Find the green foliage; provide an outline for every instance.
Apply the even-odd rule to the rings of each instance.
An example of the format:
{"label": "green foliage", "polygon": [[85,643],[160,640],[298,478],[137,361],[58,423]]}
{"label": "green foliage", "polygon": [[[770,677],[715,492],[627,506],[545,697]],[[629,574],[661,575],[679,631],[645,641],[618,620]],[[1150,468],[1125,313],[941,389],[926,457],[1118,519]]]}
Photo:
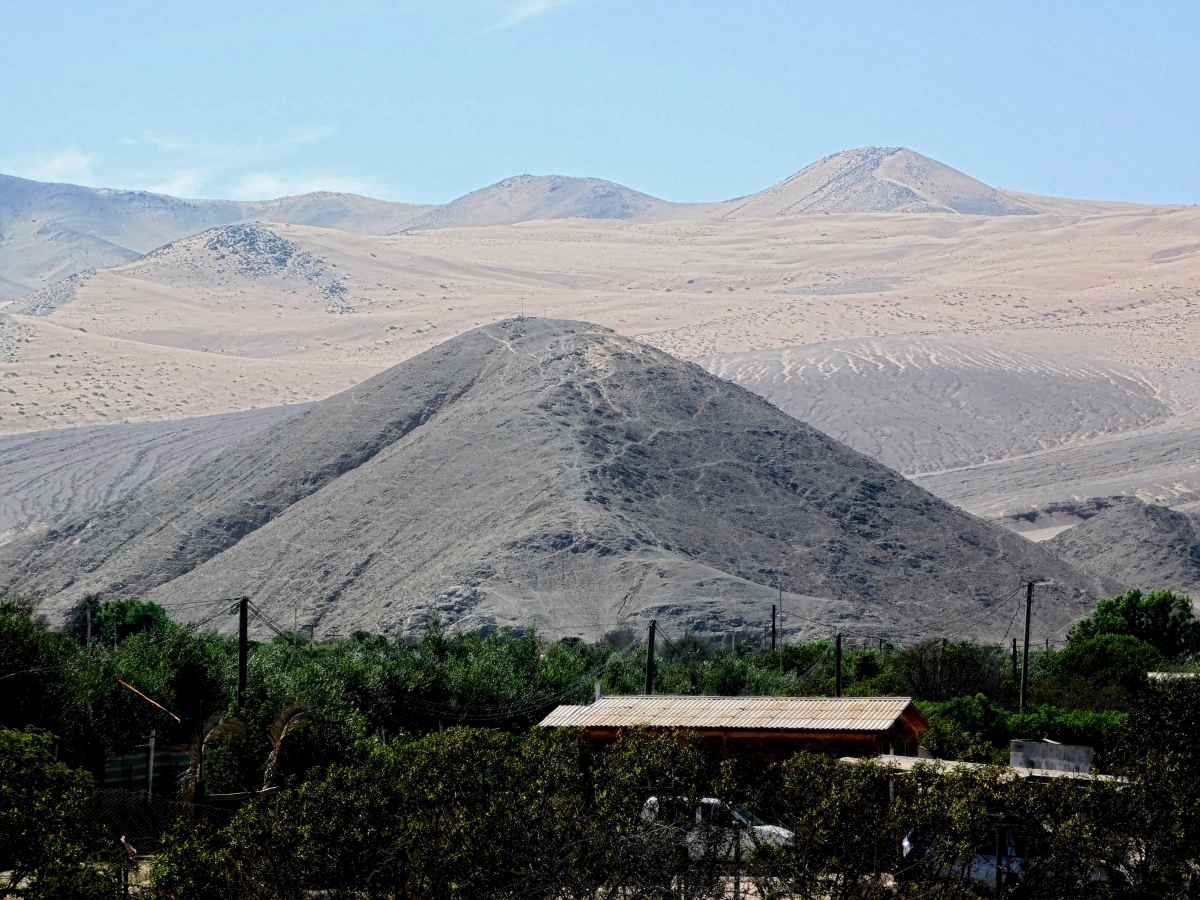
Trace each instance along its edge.
{"label": "green foliage", "polygon": [[996,648],[986,648],[966,641],[952,642],[928,641],[902,652],[897,660],[896,673],[908,694],[930,700],[943,700],[959,696],[984,693],[994,696],[999,692],[1005,660],[1003,651]]}
{"label": "green foliage", "polygon": [[1161,666],[1165,659],[1157,648],[1143,640],[1130,634],[1101,633],[1087,636],[1073,636],[1066,649],[1055,655],[1053,666],[1055,674],[1072,675],[1092,680],[1113,683],[1127,690],[1134,688],[1148,671]]}
{"label": "green foliage", "polygon": [[[209,741],[201,754],[208,792],[234,792],[278,783],[281,793],[244,806],[226,829],[180,827],[165,838],[152,875],[155,896],[303,897],[630,896],[716,897],[728,892],[730,834],[696,821],[703,796],[752,807],[797,831],[795,846],[748,850],[743,861],[761,896],[967,896],[978,890],[965,874],[998,824],[1020,830],[1038,854],[1021,881],[1021,896],[1116,896],[1185,896],[1190,890],[1200,811],[1200,763],[1192,746],[1200,729],[1200,698],[1191,682],[1145,683],[1143,675],[1164,650],[1135,631],[1165,621],[1187,638],[1180,597],[1107,600],[1063,651],[1031,654],[1032,704],[1018,714],[1008,652],[966,642],[929,642],[903,651],[888,645],[843,646],[845,695],[912,694],[934,726],[922,742],[939,757],[989,763],[1004,759],[1012,737],[1095,745],[1100,766],[1131,779],[1119,788],[1099,782],[1041,785],[1005,780],[991,770],[920,771],[895,784],[874,765],[850,766],[806,754],[776,768],[713,758],[690,736],[630,732],[602,751],[579,743],[573,734],[528,730],[552,705],[589,699],[597,669],[604,692],[642,692],[646,648],[628,648],[632,634],[606,642],[546,641],[533,632],[448,635],[435,629],[417,641],[368,635],[313,646],[286,638],[250,645],[248,698],[234,703],[235,641],[167,622],[155,605],[123,600],[94,608],[97,635],[121,633],[118,645],[87,646],[39,625],[34,602],[8,598],[0,610],[0,727],[40,726],[54,733],[6,732],[13,769],[34,773],[0,783],[0,793],[27,791],[45,806],[45,830],[29,832],[44,862],[26,886],[45,895],[104,896],[118,885],[122,861],[79,822],[89,789],[87,776],[69,766],[98,770],[108,752],[142,743],[153,727],[161,743],[190,743],[202,722],[235,716],[246,728]],[[833,643],[820,639],[761,654],[748,640],[721,649],[695,635],[659,642],[655,689],[665,693],[821,695],[833,691]],[[181,724],[118,683],[120,677],[181,716]],[[897,857],[897,838],[907,835],[917,856]],[[650,795],[661,800],[653,822],[641,814]],[[894,891],[876,873],[901,873]],[[0,836],[1,853],[24,839]]]}
{"label": "green foliage", "polygon": [[86,642],[88,613],[91,613],[91,634],[93,642],[109,644],[143,632],[166,632],[176,627],[162,607],[158,604],[134,598],[127,598],[102,601],[94,595],[90,595],[79,602],[71,613],[67,630],[82,642]]}
{"label": "green foliage", "polygon": [[1006,715],[1007,726],[1012,738],[1039,740],[1048,738],[1063,743],[1089,745],[1096,749],[1099,760],[1103,760],[1109,748],[1116,739],[1126,720],[1126,714],[1115,711],[1066,710],[1045,705],[1033,705],[1025,713],[1015,712]]}
{"label": "green foliage", "polygon": [[1002,764],[1007,761],[1008,753],[1007,747],[998,748],[984,738],[982,732],[970,732],[960,727],[953,718],[934,715],[929,718],[931,729],[922,735],[920,742],[922,746],[929,750],[934,758],[946,760],[958,760],[982,763]]}
{"label": "green foliage", "polygon": [[162,900],[199,900],[203,898],[222,898],[235,896],[235,874],[225,835],[205,823],[190,826],[181,818],[163,836],[159,850],[151,864],[150,883],[151,895]]}
{"label": "green foliage", "polygon": [[0,874],[0,897],[118,897],[124,858],[111,846],[107,846],[89,818],[91,779],[87,774],[53,761],[53,738],[44,732],[0,729]]}
{"label": "green foliage", "polygon": [[1140,589],[1133,589],[1118,597],[1101,600],[1092,616],[1082,620],[1074,626],[1070,634],[1071,641],[1102,635],[1127,635],[1138,639],[1152,646],[1167,659],[1181,660],[1200,650],[1200,623],[1194,618],[1191,599],[1164,589],[1144,594]]}
{"label": "green foliage", "polygon": [[1099,762],[1103,762],[1125,722],[1125,713],[1112,711],[1067,710],[1048,705],[1033,704],[1024,712],[1006,710],[980,694],[973,697],[962,697],[942,703],[917,702],[917,706],[934,727],[920,741],[938,758],[967,760],[977,762],[1007,762],[1009,742],[1013,739],[1041,740],[1047,738],[1063,743],[1082,744],[1096,748]]}
{"label": "green foliage", "polygon": [[777,882],[777,888],[796,898],[849,898],[863,895],[863,881],[890,867],[893,841],[889,839],[894,824],[889,813],[888,770],[872,764],[849,766],[822,755],[801,753],[784,763],[778,805],[781,823],[796,835],[792,848],[772,848],[756,860],[755,870]]}

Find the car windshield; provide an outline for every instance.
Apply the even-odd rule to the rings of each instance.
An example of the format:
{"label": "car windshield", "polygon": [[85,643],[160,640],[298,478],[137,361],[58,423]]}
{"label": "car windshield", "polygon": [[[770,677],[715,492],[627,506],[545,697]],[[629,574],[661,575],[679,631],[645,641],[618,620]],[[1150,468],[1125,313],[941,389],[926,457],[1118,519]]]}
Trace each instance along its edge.
{"label": "car windshield", "polygon": [[738,807],[734,809],[734,815],[742,824],[752,827],[757,827],[766,824],[753,814],[742,808]]}

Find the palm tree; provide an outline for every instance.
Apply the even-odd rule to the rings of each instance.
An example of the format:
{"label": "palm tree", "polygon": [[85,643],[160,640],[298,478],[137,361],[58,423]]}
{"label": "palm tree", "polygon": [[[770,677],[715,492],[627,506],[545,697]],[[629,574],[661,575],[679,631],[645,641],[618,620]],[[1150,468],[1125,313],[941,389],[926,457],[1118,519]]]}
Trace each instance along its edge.
{"label": "palm tree", "polygon": [[202,799],[204,772],[203,768],[204,756],[215,743],[225,737],[236,734],[244,737],[246,733],[244,725],[238,720],[215,715],[204,722],[187,747],[187,751],[190,758],[190,765],[181,778],[181,793],[184,801],[192,805]]}
{"label": "palm tree", "polygon": [[292,706],[282,710],[270,728],[269,737],[272,747],[264,773],[262,790],[267,790],[276,786],[280,769],[281,749],[284,738],[313,718],[311,709],[303,706]]}

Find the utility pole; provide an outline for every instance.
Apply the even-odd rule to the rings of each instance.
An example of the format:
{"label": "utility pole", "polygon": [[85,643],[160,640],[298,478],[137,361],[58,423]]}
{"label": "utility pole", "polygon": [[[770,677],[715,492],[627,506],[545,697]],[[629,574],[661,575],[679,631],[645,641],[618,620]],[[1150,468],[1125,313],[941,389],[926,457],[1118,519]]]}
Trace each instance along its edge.
{"label": "utility pole", "polygon": [[91,602],[85,599],[86,619],[86,636],[89,660],[91,658],[92,652]]}
{"label": "utility pole", "polygon": [[154,762],[156,739],[156,730],[152,729],[149,736],[148,769],[147,794],[149,799],[153,799]]}
{"label": "utility pole", "polygon": [[836,634],[835,655],[835,697],[841,698],[842,694],[842,633]]}
{"label": "utility pole", "polygon": [[651,695],[653,692],[655,646],[657,620],[652,620],[649,625],[648,644],[646,667],[645,695]]}
{"label": "utility pole", "polygon": [[242,597],[238,599],[239,619],[238,672],[238,680],[237,699],[239,705],[243,705],[246,699],[247,683],[248,635],[248,597]]}
{"label": "utility pole", "polygon": [[771,615],[771,650],[774,654],[776,650],[776,606],[772,604]]}
{"label": "utility pole", "polygon": [[1025,708],[1028,685],[1029,655],[1031,612],[1034,588],[1034,583],[1031,579],[1027,584],[1026,609],[1024,636],[1024,654],[1022,662],[1022,668],[1020,688],[1019,711],[1023,712]]}

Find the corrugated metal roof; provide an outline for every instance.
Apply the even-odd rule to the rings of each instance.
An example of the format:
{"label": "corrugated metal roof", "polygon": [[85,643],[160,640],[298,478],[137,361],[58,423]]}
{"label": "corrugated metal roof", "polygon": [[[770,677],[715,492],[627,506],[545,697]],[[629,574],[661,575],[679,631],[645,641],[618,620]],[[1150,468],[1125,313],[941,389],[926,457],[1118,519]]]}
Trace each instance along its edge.
{"label": "corrugated metal roof", "polygon": [[719,729],[765,731],[886,731],[908,712],[914,723],[924,724],[924,720],[913,706],[910,698],[830,698],[628,695],[604,697],[587,706],[559,706],[539,724],[546,727],[616,728],[639,726],[708,730]]}

